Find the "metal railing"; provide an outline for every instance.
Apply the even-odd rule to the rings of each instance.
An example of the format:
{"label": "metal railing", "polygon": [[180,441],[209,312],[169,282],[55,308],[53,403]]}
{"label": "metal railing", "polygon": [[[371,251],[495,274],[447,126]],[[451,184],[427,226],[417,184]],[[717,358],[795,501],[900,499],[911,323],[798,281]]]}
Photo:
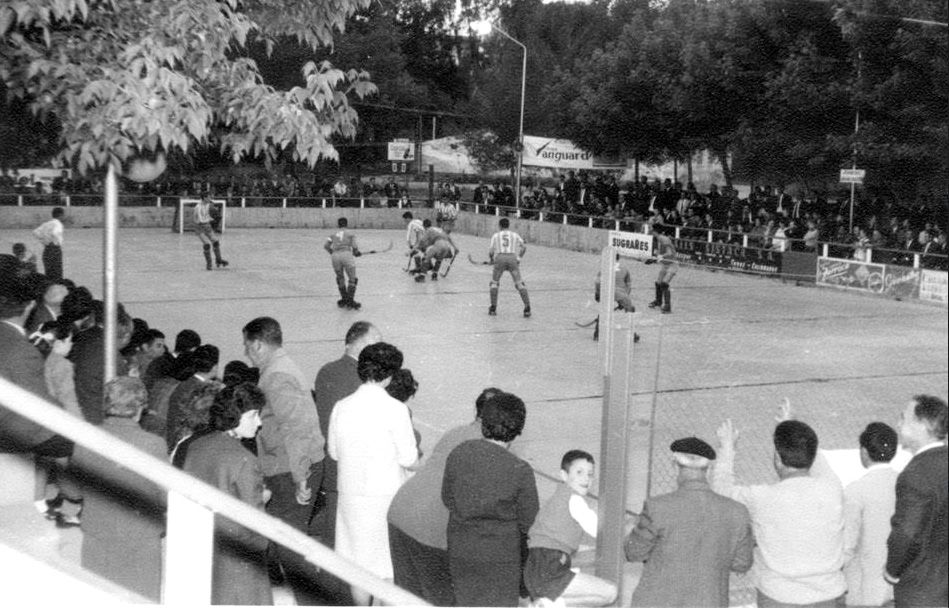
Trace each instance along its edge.
{"label": "metal railing", "polygon": [[309,562],[359,588],[363,589],[386,604],[395,605],[428,605],[422,599],[378,577],[289,525],[187,474],[96,427],[78,419],[58,407],[0,377],[0,402],[3,406],[144,477],[168,492],[167,537],[163,602],[171,605],[210,604],[211,591],[214,515],[219,514],[301,555]]}

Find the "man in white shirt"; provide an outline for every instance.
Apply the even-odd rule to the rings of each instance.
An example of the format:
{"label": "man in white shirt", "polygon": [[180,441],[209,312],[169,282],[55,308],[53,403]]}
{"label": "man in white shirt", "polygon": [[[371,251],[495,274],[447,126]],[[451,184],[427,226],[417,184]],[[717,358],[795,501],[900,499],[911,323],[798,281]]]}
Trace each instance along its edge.
{"label": "man in white shirt", "polygon": [[818,438],[812,428],[803,422],[785,419],[776,426],[773,436],[774,451],[773,464],[780,480],[776,483],[747,486],[736,485],[733,469],[737,433],[729,419],[717,430],[720,442],[719,461],[714,468],[711,481],[714,491],[739,501],[749,509],[756,543],[752,573],[757,590],[758,608],[793,605],[828,607],[843,606],[846,583],[843,573],[843,492],[839,481],[818,451]]}
{"label": "man in white shirt", "polygon": [[52,218],[38,227],[33,232],[33,236],[45,246],[42,255],[45,274],[49,280],[56,281],[63,278],[63,261],[62,248],[64,236],[64,229],[61,219],[64,215],[64,208],[57,207],[52,210]]}
{"label": "man in white shirt", "polygon": [[861,463],[868,471],[860,478],[844,488],[845,502],[845,574],[848,588],[846,600],[849,606],[880,606],[893,599],[892,590],[882,576],[886,555],[886,539],[890,529],[890,520],[895,509],[897,471],[889,464],[896,454],[898,441],[896,430],[881,422],[871,422],[859,437]]}

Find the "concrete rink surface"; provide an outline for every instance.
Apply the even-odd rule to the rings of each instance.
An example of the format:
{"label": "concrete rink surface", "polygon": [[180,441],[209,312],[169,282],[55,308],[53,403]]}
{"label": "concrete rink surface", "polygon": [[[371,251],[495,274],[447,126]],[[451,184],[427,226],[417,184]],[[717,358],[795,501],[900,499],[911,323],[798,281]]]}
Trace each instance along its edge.
{"label": "concrete rink surface", "polygon": [[[267,314],[282,323],[287,351],[311,380],[320,366],[341,356],[345,331],[354,320],[369,320],[380,328],[385,340],[397,345],[420,385],[410,404],[427,453],[445,430],[473,420],[475,396],[488,385],[515,393],[527,403],[527,426],[512,448],[536,468],[542,498],[551,493],[562,453],[576,447],[599,456],[602,380],[592,329],[575,326],[597,316],[592,296],[599,255],[529,245],[520,268],[531,295],[533,317],[523,319],[521,301],[508,275],[502,278],[497,317],[487,316],[490,266],[469,264],[466,256],[487,260],[488,239],[454,233],[461,252],[446,278],[418,285],[406,271],[404,231],[361,230],[354,226],[362,251],[394,245],[392,251],[357,258],[359,312],[341,310],[328,254],[322,248],[331,231],[299,229],[227,229],[221,247],[230,267],[206,272],[199,239],[192,233],[177,235],[165,229],[120,229],[118,264],[119,298],[130,313],[164,332],[170,344],[179,330],[190,327],[221,349],[221,362],[243,358],[241,328],[250,319]],[[896,426],[900,411],[914,394],[929,393],[945,399],[949,388],[947,309],[915,301],[896,301],[767,278],[682,267],[672,283],[673,314],[662,315],[646,306],[652,298],[656,267],[629,261],[637,310],[632,321],[642,340],[634,347],[631,398],[637,405],[654,404],[651,442],[647,419],[631,420],[630,474],[648,474],[650,494],[668,492],[676,487],[667,445],[677,437],[696,435],[717,446],[716,427],[730,417],[741,432],[735,469],[742,483],[773,481],[770,436],[780,403],[789,398],[796,417],[813,425],[824,449],[853,449],[865,424],[877,420]],[[67,229],[64,249],[65,275],[102,297],[102,229]],[[27,230],[0,230],[2,250],[21,240],[39,255],[39,246]],[[642,497],[632,497],[626,508],[638,513]]]}

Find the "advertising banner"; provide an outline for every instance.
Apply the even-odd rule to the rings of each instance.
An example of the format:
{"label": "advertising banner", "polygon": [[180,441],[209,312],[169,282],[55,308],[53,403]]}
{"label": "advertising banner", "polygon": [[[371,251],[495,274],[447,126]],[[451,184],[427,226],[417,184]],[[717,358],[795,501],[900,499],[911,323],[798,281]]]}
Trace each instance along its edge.
{"label": "advertising banner", "polygon": [[625,158],[607,157],[601,157],[579,148],[569,140],[524,135],[523,165],[555,168],[563,170],[596,169],[625,169],[627,165]]}
{"label": "advertising banner", "polygon": [[825,257],[819,257],[817,268],[817,284],[878,294],[883,293],[885,288],[884,275],[885,267],[881,264],[872,264],[856,261]]}
{"label": "advertising banner", "polygon": [[899,299],[917,299],[919,296],[919,287],[921,270],[906,266],[886,265],[884,277],[884,294]]}
{"label": "advertising banner", "polygon": [[648,234],[618,231],[609,231],[609,242],[617,251],[620,255],[640,259],[651,257],[653,249],[653,236]]}
{"label": "advertising banner", "polygon": [[776,251],[745,247],[739,244],[733,244],[682,239],[673,239],[677,252],[677,257],[680,261],[693,264],[742,272],[752,272],[757,274],[776,275],[780,273],[781,268],[782,254]]}
{"label": "advertising banner", "polygon": [[949,301],[949,273],[942,271],[926,270],[922,270],[919,285],[919,299],[921,300],[940,303],[946,305]]}

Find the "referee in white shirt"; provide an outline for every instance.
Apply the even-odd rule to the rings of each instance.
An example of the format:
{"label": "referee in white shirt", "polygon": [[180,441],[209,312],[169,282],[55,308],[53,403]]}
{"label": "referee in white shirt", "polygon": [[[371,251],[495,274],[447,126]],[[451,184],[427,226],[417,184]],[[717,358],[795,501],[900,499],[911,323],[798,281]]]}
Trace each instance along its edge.
{"label": "referee in white shirt", "polygon": [[51,281],[56,281],[63,278],[63,259],[62,248],[64,236],[64,229],[61,219],[64,215],[64,208],[57,207],[52,210],[52,218],[42,224],[33,231],[32,235],[44,245],[42,256],[45,276]]}

